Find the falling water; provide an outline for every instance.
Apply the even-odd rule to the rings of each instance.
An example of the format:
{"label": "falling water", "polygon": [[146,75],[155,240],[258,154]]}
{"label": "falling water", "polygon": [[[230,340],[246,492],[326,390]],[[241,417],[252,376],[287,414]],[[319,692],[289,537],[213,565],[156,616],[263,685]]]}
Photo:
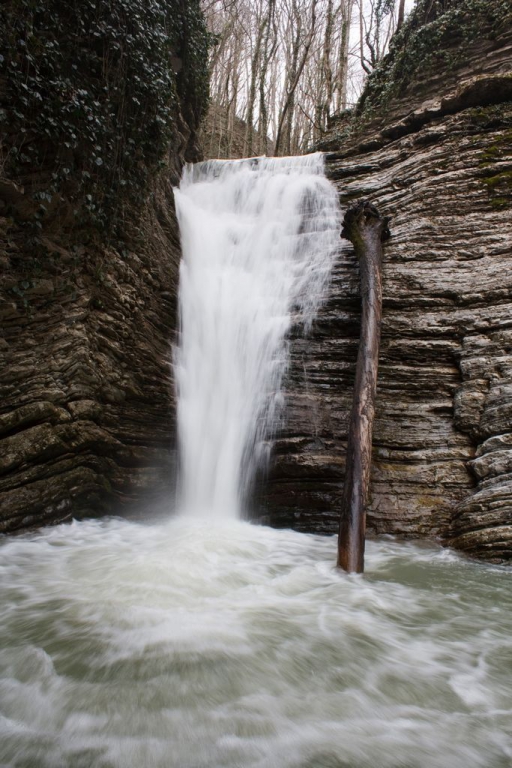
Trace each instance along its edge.
{"label": "falling water", "polygon": [[338,218],[333,192],[322,175],[319,157],[309,159],[207,164],[188,171],[177,197],[184,241],[181,293],[182,337],[176,360],[180,399],[180,437],[184,458],[184,498],[189,511],[211,511],[209,524],[191,514],[148,525],[115,519],[76,522],[0,541],[0,768],[509,768],[512,764],[512,595],[510,570],[468,562],[450,551],[430,545],[381,540],[368,542],[366,577],[348,576],[335,569],[335,539],[266,528],[229,518],[240,505],[260,443],[271,432],[279,411],[281,382],[286,368],[286,332],[296,319],[308,326],[322,298],[336,246]]}
{"label": "falling water", "polygon": [[340,216],[335,188],[324,177],[321,153],[304,157],[272,159],[262,158],[238,161],[210,161],[187,168],[176,197],[183,251],[180,279],[181,340],[175,357],[178,394],[178,427],[181,462],[182,506],[188,513],[207,513],[212,518],[238,517],[254,474],[265,453],[265,440],[273,433],[281,413],[282,399],[281,387],[288,360],[286,337],[292,323],[299,320],[307,331],[326,292],[333,261],[339,246]]}

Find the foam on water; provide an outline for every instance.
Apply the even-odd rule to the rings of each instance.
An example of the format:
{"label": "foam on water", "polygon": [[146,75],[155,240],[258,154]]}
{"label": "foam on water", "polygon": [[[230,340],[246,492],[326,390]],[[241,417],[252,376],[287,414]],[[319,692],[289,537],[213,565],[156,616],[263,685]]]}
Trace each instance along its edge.
{"label": "foam on water", "polygon": [[244,500],[258,466],[265,457],[266,442],[278,424],[283,400],[281,385],[288,361],[286,337],[293,321],[300,321],[307,331],[326,292],[333,261],[339,248],[340,214],[335,188],[324,178],[322,154],[295,158],[257,158],[239,161],[211,161],[188,167],[175,197],[181,233],[183,256],[180,274],[180,341],[174,357],[178,396],[178,427],[181,468],[181,507],[189,514],[207,514],[209,518],[237,518],[244,512]]}
{"label": "foam on water", "polygon": [[75,523],[4,542],[0,549],[0,713],[0,765],[23,768],[396,768],[504,768],[512,762],[512,575],[508,571],[469,563],[444,550],[390,541],[368,542],[366,578],[345,576],[335,569],[335,539],[267,529],[236,521],[210,525],[183,519],[152,527],[117,520]]}

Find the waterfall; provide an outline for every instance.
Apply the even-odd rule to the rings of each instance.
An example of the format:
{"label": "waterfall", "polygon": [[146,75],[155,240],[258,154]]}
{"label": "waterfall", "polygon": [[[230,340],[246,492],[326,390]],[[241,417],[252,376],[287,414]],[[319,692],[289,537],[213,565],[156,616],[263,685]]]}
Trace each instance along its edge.
{"label": "waterfall", "polygon": [[186,167],[180,187],[174,191],[183,251],[179,291],[180,335],[174,358],[178,401],[177,412],[180,461],[181,507],[186,514],[206,514],[218,518],[231,518],[243,515],[245,499],[256,471],[267,454],[267,445],[279,422],[283,404],[282,385],[288,362],[287,334],[294,323],[307,332],[326,293],[333,262],[339,247],[340,215],[336,191],[324,175],[322,154],[291,158],[256,158],[234,161],[210,161]]}

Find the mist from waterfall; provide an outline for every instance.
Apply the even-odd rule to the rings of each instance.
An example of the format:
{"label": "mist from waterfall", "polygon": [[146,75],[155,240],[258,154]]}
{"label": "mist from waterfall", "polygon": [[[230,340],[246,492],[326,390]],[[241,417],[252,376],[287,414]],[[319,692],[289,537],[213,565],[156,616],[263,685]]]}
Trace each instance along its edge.
{"label": "mist from waterfall", "polygon": [[181,508],[187,515],[207,514],[216,519],[240,517],[244,510],[244,500],[257,470],[268,454],[268,441],[278,426],[283,404],[282,385],[288,362],[287,334],[294,323],[300,323],[307,332],[326,293],[333,263],[338,249],[341,219],[335,187],[324,177],[322,154],[291,158],[256,158],[238,161],[209,161],[186,168],[180,188],[174,192],[182,240],[183,258],[180,271],[180,340],[174,356],[178,399],[177,414],[181,477]]}

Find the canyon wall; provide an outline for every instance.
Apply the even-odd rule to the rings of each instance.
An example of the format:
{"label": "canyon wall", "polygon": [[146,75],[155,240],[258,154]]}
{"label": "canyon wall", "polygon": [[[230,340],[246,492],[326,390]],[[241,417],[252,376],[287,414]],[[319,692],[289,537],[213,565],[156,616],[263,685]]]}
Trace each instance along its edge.
{"label": "canyon wall", "polygon": [[0,533],[66,519],[115,512],[129,513],[140,500],[172,492],[174,460],[174,397],[171,370],[171,343],[176,323],[176,300],[180,247],[171,186],[179,181],[183,161],[197,159],[196,134],[207,99],[207,37],[197,1],[145,2],[80,2],[10,0],[1,8],[1,28],[6,45],[0,76],[0,125],[2,129],[0,181]]}
{"label": "canyon wall", "polygon": [[[124,3],[9,0],[0,10],[7,52],[0,61],[0,273],[0,533],[83,516],[135,511],[142,500],[173,494],[175,410],[170,357],[175,328],[179,243],[171,193],[184,161],[197,159],[196,133],[206,106],[206,37],[197,2],[155,0],[147,14],[132,0],[129,14]],[[472,555],[501,563],[512,554],[512,137],[512,15],[505,0],[420,0],[413,16],[396,37],[391,52],[370,81],[355,115],[338,117],[319,149],[325,150],[328,175],[337,186],[342,205],[368,197],[391,219],[392,238],[385,248],[382,343],[368,527],[370,532],[439,538]],[[341,243],[329,296],[309,337],[291,333],[286,418],[278,435],[268,477],[260,485],[256,514],[274,525],[320,532],[336,531],[344,473],[344,456],[359,332],[358,268],[349,243]]]}
{"label": "canyon wall", "polygon": [[[437,537],[469,554],[498,563],[512,558],[512,20],[510,8],[503,2],[421,3],[398,37],[390,55],[368,85],[356,116],[342,116],[320,147],[326,152],[327,174],[338,188],[342,207],[359,198],[371,199],[391,221],[392,239],[385,245],[383,322],[368,522],[369,533]],[[274,458],[259,498],[264,518],[275,525],[320,532],[336,532],[344,473],[344,456],[359,332],[358,268],[349,243],[342,243],[327,301],[309,338],[292,338],[286,421],[276,440]]]}

